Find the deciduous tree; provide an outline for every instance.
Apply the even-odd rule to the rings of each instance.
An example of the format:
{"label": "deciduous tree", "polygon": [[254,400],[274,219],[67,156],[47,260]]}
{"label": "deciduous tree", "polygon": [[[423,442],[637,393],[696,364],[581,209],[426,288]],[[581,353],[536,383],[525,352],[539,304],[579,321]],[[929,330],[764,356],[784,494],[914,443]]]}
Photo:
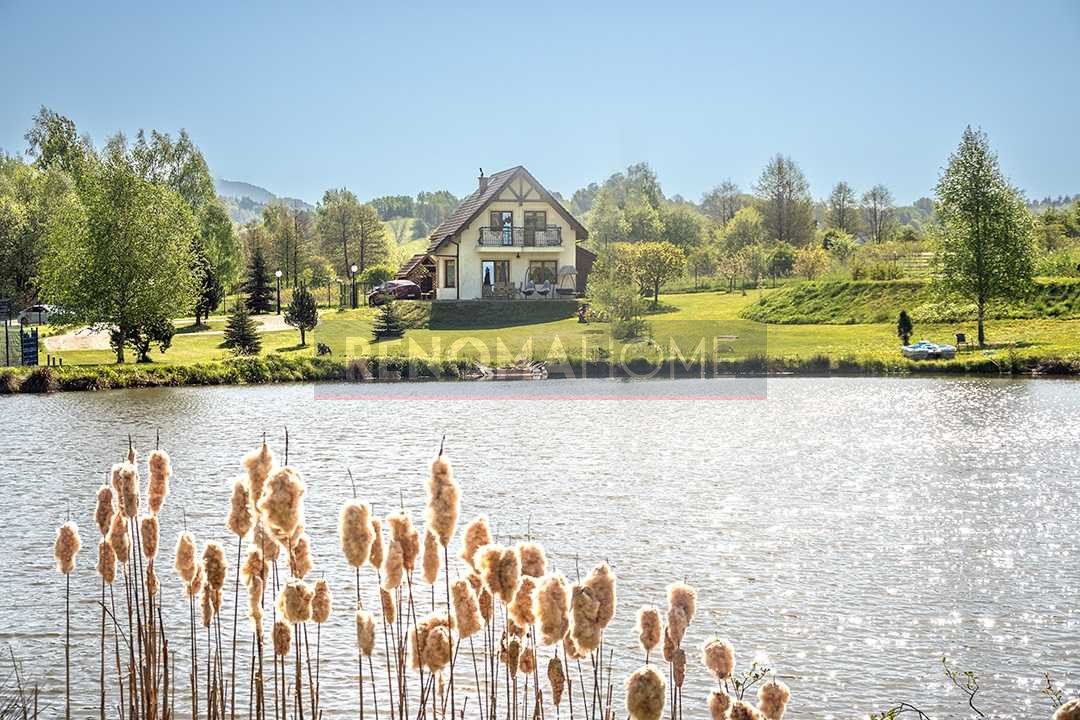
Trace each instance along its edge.
{"label": "deciduous tree", "polygon": [[659,291],[662,284],[678,276],[685,268],[686,257],[682,250],[669,242],[642,242],[631,246],[633,269],[639,283],[652,297],[652,307],[658,306]]}
{"label": "deciduous tree", "polygon": [[859,230],[859,209],[857,197],[854,191],[846,181],[840,181],[834,187],[829,196],[826,222],[829,227],[854,235]]}
{"label": "deciduous tree", "polygon": [[869,240],[875,243],[880,243],[889,240],[895,228],[895,210],[891,193],[884,185],[878,184],[865,193],[862,198],[862,210],[864,223]]}
{"label": "deciduous tree", "polygon": [[294,290],[292,298],[286,310],[284,317],[285,323],[300,330],[301,346],[306,346],[306,333],[317,326],[319,313],[315,299],[305,286],[301,285]]}
{"label": "deciduous tree", "polygon": [[791,158],[778,154],[766,166],[754,187],[769,239],[796,245],[805,245],[813,236],[813,212],[808,183],[800,168]]}
{"label": "deciduous tree", "polygon": [[741,208],[746,204],[738,185],[728,179],[708,192],[702,197],[701,208],[706,215],[723,225],[729,222]]}

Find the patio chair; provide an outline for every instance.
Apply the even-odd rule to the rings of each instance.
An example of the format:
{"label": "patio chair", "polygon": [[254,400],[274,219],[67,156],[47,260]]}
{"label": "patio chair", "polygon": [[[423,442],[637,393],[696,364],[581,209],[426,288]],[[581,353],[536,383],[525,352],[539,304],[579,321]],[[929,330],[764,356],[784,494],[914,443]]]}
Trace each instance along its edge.
{"label": "patio chair", "polygon": [[539,285],[536,289],[537,294],[541,296],[546,298],[551,292],[552,287],[550,282],[546,281]]}
{"label": "patio chair", "polygon": [[523,286],[521,291],[526,299],[530,298],[536,291],[536,287],[534,283],[530,280]]}

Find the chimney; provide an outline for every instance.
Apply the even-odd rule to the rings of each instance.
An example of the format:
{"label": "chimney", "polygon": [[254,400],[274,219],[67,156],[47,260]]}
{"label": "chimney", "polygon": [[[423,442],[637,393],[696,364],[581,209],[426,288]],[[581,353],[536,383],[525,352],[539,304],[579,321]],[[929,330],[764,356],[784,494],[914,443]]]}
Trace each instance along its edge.
{"label": "chimney", "polygon": [[480,175],[478,179],[478,183],[479,191],[482,192],[486,190],[488,186],[488,178],[484,176],[482,168],[480,168]]}

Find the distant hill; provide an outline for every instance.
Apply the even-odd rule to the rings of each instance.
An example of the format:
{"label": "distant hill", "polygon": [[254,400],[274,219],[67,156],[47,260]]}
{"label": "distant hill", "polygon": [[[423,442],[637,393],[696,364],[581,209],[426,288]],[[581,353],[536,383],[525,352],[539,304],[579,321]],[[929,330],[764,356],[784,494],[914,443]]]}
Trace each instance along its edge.
{"label": "distant hill", "polygon": [[219,196],[225,204],[233,221],[240,224],[244,224],[261,216],[264,206],[276,201],[283,203],[291,208],[310,211],[314,210],[314,206],[300,199],[277,196],[265,188],[245,182],[215,178],[215,187]]}

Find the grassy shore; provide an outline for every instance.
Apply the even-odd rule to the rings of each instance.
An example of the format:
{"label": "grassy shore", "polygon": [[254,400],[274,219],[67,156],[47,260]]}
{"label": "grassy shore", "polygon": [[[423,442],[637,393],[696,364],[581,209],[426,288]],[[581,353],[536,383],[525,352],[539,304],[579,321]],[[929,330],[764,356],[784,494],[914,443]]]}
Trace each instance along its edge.
{"label": "grassy shore", "polygon": [[[764,307],[793,306],[788,295],[800,285],[776,290],[754,290],[747,293],[692,293],[662,296],[662,306],[649,316],[651,337],[627,342],[612,339],[605,323],[578,324],[571,303],[468,304],[450,305],[405,304],[410,327],[404,338],[373,343],[370,333],[375,310],[324,311],[319,327],[309,335],[307,346],[300,347],[298,332],[277,330],[263,333],[263,354],[257,359],[236,359],[221,346],[223,318],[212,317],[210,333],[178,332],[168,353],[153,355],[153,364],[117,366],[108,350],[85,350],[60,353],[65,367],[51,370],[53,378],[31,382],[26,389],[90,389],[114,387],[354,379],[363,376],[355,362],[362,359],[369,367],[390,368],[394,377],[469,377],[482,366],[507,368],[542,361],[554,367],[586,367],[617,372],[620,366],[659,367],[672,363],[692,375],[705,366],[717,372],[870,373],[1076,373],[1080,363],[1080,319],[1025,318],[991,320],[986,327],[991,346],[985,349],[963,348],[953,361],[915,363],[902,358],[892,323],[830,324],[766,324],[749,318]],[[917,323],[915,337],[950,343],[958,331],[974,337],[974,322]],[[16,369],[0,374],[0,392],[19,391],[30,376],[29,369]],[[316,342],[330,346],[331,356],[315,358]]]}

